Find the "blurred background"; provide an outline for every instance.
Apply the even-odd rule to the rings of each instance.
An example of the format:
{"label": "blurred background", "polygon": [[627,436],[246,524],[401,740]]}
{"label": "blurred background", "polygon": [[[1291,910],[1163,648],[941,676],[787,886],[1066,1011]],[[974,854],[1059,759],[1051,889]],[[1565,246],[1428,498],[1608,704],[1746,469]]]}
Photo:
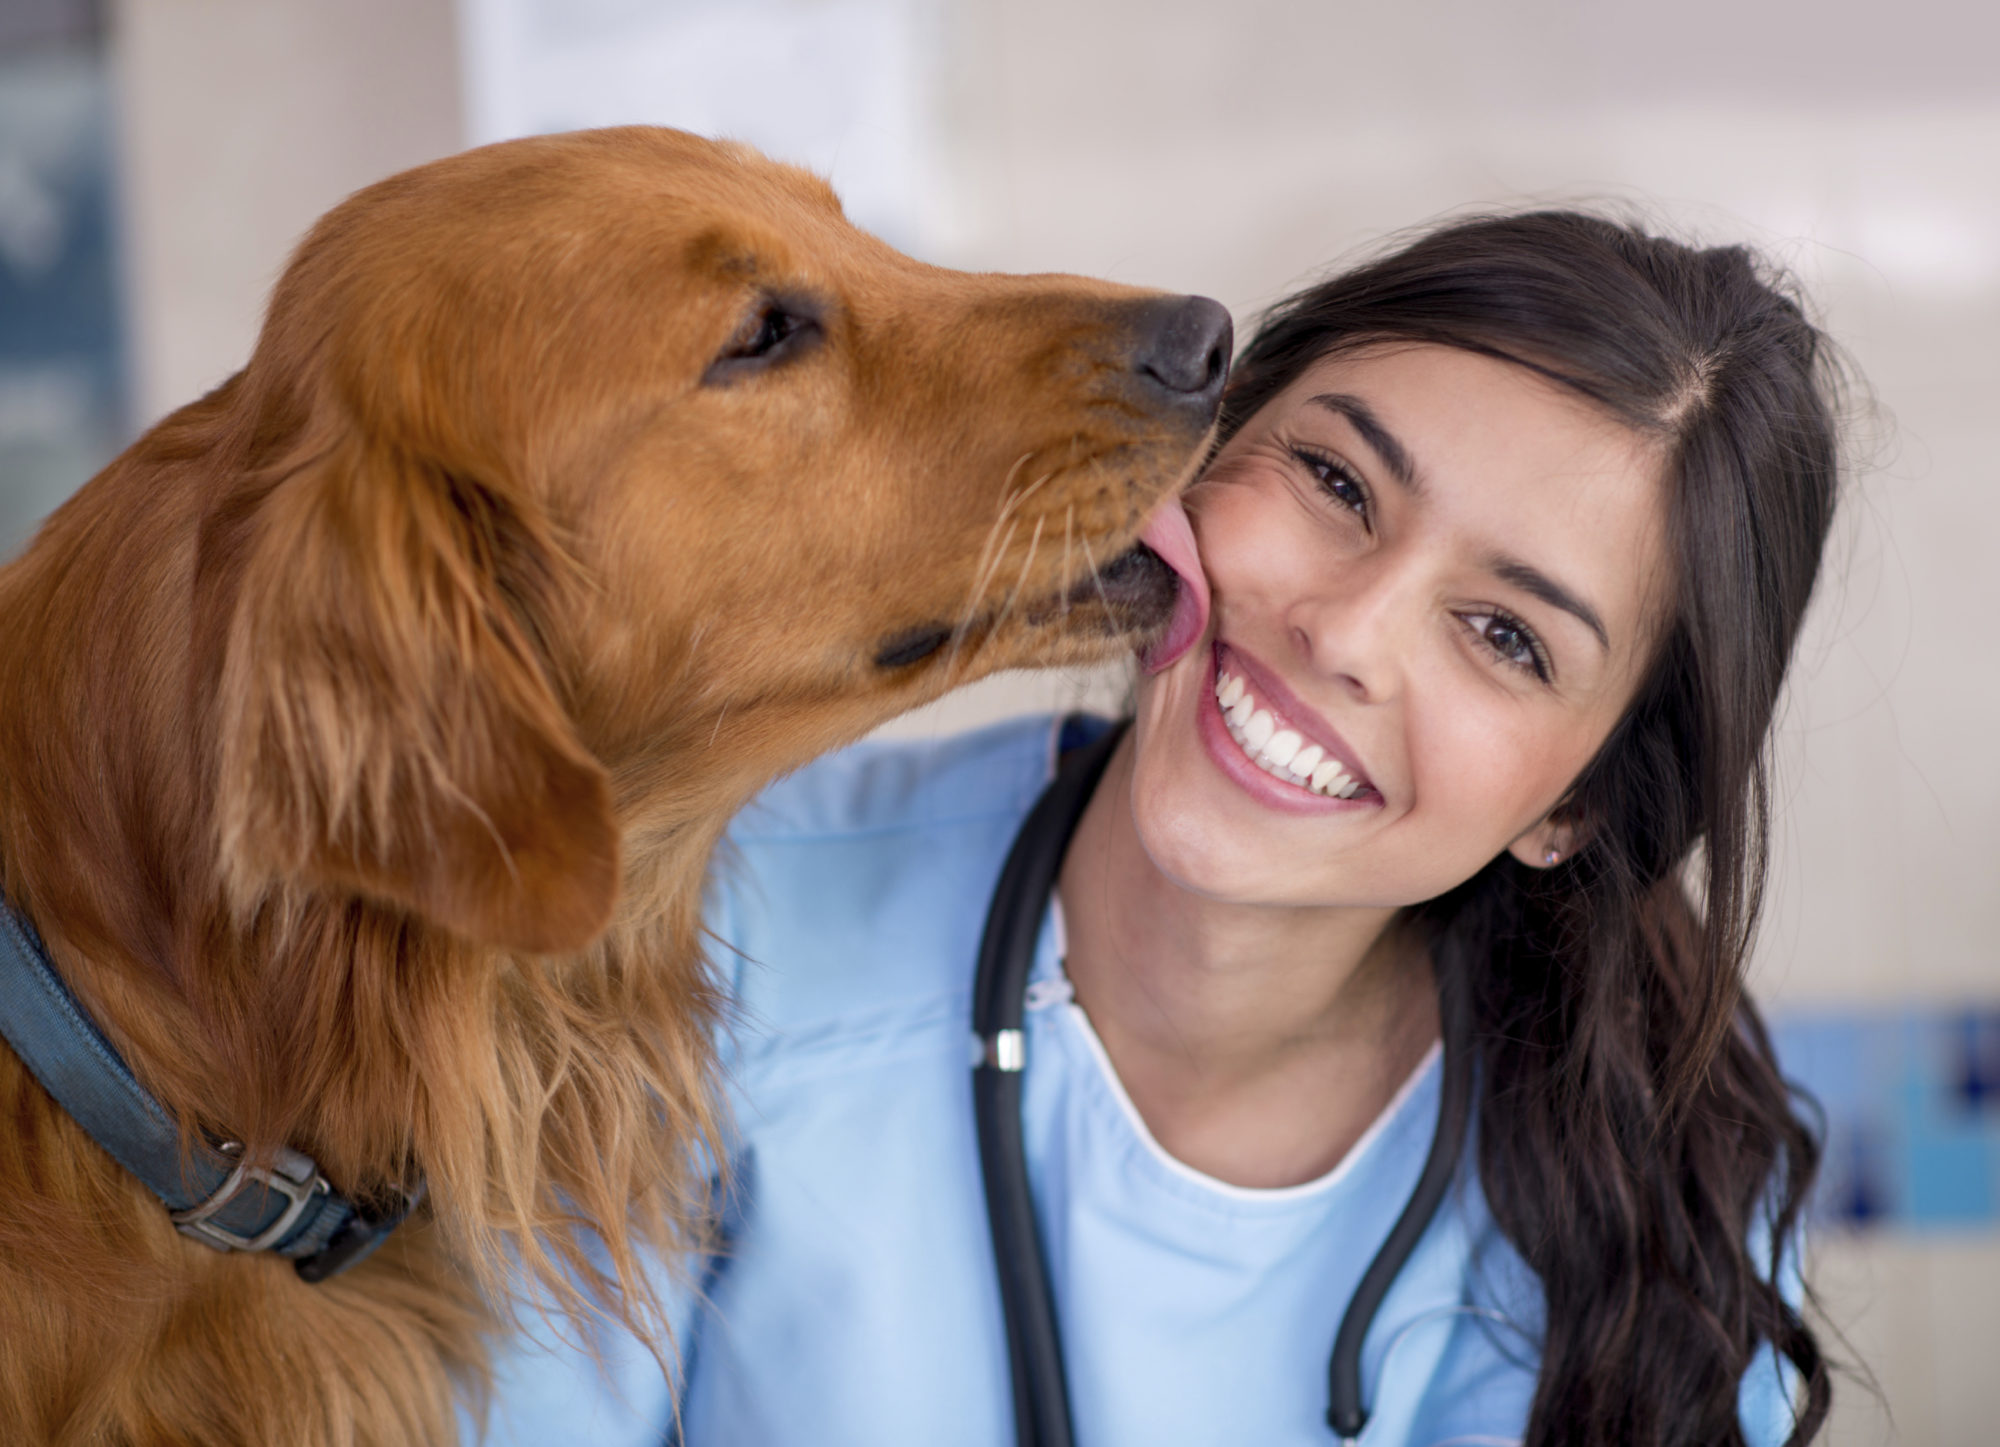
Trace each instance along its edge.
{"label": "blurred background", "polygon": [[[1829,1160],[1811,1266],[1840,1355],[1855,1367],[1836,1412],[1834,1443],[1992,1444],[2000,1396],[2000,563],[2000,9],[1971,0],[1632,3],[1628,0],[1406,0],[1382,7],[1323,0],[225,0],[0,0],[0,554],[144,427],[240,367],[286,251],[316,216],[360,184],[467,145],[534,131],[643,120],[737,137],[830,174],[857,221],[923,257],[962,267],[1085,272],[1221,298],[1244,324],[1284,292],[1405,228],[1468,208],[1551,200],[1610,204],[1704,241],[1749,240],[1795,269],[1869,383],[1853,432],[1858,468],[1779,739],[1777,867],[1755,971],[1789,1067],[1826,1105]],[[1124,680],[1112,675],[1010,676],[894,726],[925,734],[1052,703],[1116,702]]]}

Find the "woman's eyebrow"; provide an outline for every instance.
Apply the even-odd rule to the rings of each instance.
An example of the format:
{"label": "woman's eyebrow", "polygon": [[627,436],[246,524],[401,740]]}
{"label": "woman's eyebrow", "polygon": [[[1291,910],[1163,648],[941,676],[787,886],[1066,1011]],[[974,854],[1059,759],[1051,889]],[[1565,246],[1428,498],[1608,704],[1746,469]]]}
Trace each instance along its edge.
{"label": "woman's eyebrow", "polygon": [[1329,393],[1313,395],[1307,399],[1309,403],[1347,419],[1367,443],[1378,455],[1393,477],[1408,491],[1416,493],[1419,487],[1415,466],[1408,452],[1363,400],[1350,394]]}
{"label": "woman's eyebrow", "polygon": [[[1414,463],[1406,449],[1386,427],[1364,400],[1351,394],[1329,393],[1310,395],[1307,402],[1346,419],[1378,455],[1394,479],[1414,495],[1421,490]],[[1611,650],[1607,629],[1594,607],[1532,565],[1507,555],[1496,555],[1486,560],[1486,570],[1502,581],[1578,619],[1587,626],[1607,653]]]}
{"label": "woman's eyebrow", "polygon": [[1486,559],[1486,569],[1497,578],[1556,608],[1569,613],[1585,624],[1597,638],[1604,651],[1610,652],[1608,632],[1596,611],[1586,602],[1534,567],[1510,556],[1496,555]]}

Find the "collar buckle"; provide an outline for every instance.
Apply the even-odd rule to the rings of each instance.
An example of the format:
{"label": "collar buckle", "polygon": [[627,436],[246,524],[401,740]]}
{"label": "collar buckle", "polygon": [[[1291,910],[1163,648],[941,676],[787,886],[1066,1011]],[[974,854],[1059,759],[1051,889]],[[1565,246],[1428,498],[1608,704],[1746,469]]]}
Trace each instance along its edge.
{"label": "collar buckle", "polygon": [[[307,1178],[300,1181],[279,1168],[252,1164],[239,1160],[230,1173],[208,1198],[184,1210],[169,1213],[176,1229],[219,1251],[265,1251],[282,1241],[317,1197],[331,1194],[330,1184],[306,1161]],[[276,1220],[252,1237],[233,1230],[214,1219],[253,1181],[284,1197],[287,1204]],[[227,1156],[240,1157],[243,1147],[238,1142],[226,1142],[218,1148]]]}

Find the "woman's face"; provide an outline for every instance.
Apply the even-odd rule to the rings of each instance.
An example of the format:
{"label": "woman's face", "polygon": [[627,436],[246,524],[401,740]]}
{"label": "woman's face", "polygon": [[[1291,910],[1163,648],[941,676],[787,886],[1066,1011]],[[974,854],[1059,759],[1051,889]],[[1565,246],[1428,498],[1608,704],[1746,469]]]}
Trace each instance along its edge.
{"label": "woman's face", "polygon": [[1468,878],[1505,849],[1538,865],[1549,848],[1585,847],[1586,822],[1550,816],[1633,698],[1666,596],[1664,499],[1656,453],[1640,436],[1521,366],[1441,346],[1397,343],[1322,360],[1265,406],[1223,448],[1187,500],[1214,604],[1204,642],[1140,685],[1133,815],[1146,853],[1170,878],[1204,896],[1260,904],[1399,906],[1434,897]]}

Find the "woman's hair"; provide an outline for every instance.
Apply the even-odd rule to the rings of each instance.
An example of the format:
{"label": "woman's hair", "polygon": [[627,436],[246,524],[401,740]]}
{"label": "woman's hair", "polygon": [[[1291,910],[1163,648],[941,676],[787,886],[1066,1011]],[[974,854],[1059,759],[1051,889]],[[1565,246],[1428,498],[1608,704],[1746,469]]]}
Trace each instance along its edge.
{"label": "woman's hair", "polygon": [[1825,1418],[1831,1393],[1816,1339],[1778,1286],[1795,1269],[1798,1220],[1819,1159],[1741,981],[1767,864],[1766,742],[1786,667],[1818,570],[1837,494],[1839,363],[1786,285],[1744,247],[1692,248],[1595,215],[1553,211],[1460,221],[1276,305],[1238,360],[1222,410],[1225,437],[1320,358],[1380,342],[1435,343],[1507,360],[1580,394],[1659,447],[1670,519],[1671,608],[1633,703],[1562,805],[1584,841],[1568,862],[1534,871],[1503,855],[1451,894],[1418,908],[1446,986],[1470,991],[1480,1080],[1477,1162],[1494,1217],[1542,1282],[1548,1312],[1527,1443],[1587,1447],[1740,1444],[1738,1385],[1765,1342],[1797,1371],[1796,1444],[1810,1440]]}

